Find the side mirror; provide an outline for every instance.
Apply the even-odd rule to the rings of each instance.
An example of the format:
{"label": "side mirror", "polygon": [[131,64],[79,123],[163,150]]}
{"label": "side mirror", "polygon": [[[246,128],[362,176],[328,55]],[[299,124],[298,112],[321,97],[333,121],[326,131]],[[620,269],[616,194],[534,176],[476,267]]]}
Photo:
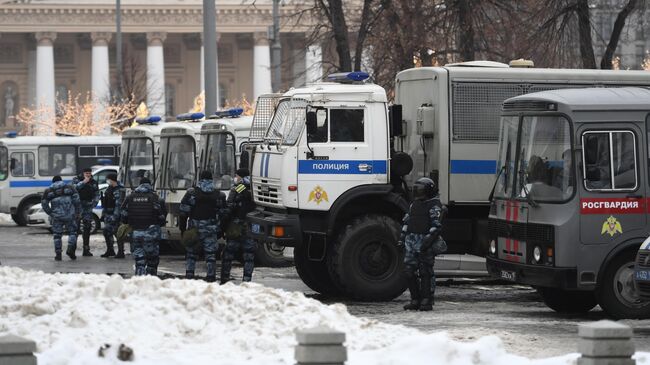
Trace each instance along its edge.
{"label": "side mirror", "polygon": [[391,137],[401,136],[403,135],[402,124],[402,105],[398,104],[394,104],[389,107],[389,115],[390,133]]}
{"label": "side mirror", "polygon": [[306,115],[306,123],[307,133],[308,135],[312,135],[316,133],[318,128],[317,125],[317,115],[316,111],[308,111]]}

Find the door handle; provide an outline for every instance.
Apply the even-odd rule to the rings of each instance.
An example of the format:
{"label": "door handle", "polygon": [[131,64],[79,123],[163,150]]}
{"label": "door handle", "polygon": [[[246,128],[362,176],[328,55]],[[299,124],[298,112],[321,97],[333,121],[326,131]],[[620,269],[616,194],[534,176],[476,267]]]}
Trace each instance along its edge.
{"label": "door handle", "polygon": [[363,163],[364,164],[359,164],[358,167],[359,171],[364,172],[371,172],[372,170],[372,165]]}

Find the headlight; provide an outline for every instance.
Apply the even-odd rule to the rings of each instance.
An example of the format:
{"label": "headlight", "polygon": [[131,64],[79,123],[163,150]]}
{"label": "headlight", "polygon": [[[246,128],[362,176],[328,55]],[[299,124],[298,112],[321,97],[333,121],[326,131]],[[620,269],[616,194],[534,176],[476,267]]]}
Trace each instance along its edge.
{"label": "headlight", "polygon": [[541,250],[539,246],[535,246],[533,252],[533,258],[535,262],[535,263],[539,263],[541,260]]}
{"label": "headlight", "polygon": [[489,250],[490,250],[490,254],[495,255],[496,253],[496,244],[495,240],[491,240]]}

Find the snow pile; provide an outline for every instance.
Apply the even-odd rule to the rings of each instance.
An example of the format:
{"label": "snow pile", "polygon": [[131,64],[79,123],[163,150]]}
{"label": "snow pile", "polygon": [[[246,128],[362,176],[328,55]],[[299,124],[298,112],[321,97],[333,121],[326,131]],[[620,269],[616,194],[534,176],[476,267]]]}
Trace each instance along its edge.
{"label": "snow pile", "polygon": [[[503,364],[518,365],[529,364],[548,365],[573,364],[576,354],[559,358],[535,361],[506,353],[500,340],[494,336],[484,337],[475,342],[463,343],[453,341],[445,333],[425,334],[417,330],[352,316],[342,304],[324,305],[297,292],[288,292],[253,284],[219,286],[198,281],[178,280],[160,280],[149,276],[125,280],[118,276],[75,274],[45,274],[0,266],[0,335],[12,333],[36,340],[40,365],[85,364],[119,364],[116,355],[118,345],[123,343],[134,350],[136,365],[165,364],[293,364],[293,348],[295,344],[295,330],[325,325],[346,332],[350,365],[373,364],[398,365],[450,364],[457,365]],[[98,357],[98,351],[103,344],[113,344],[104,357]]]}

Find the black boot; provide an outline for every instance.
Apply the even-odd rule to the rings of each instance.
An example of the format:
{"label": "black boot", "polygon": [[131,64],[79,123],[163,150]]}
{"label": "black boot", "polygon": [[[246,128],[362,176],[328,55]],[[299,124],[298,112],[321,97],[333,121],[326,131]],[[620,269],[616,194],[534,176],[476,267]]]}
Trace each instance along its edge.
{"label": "black boot", "polygon": [[124,242],[119,242],[117,243],[118,251],[117,253],[114,258],[121,259],[125,258],[124,249]]}
{"label": "black boot", "polygon": [[431,311],[433,304],[431,288],[431,284],[432,274],[429,268],[420,267],[420,276],[421,274],[420,283],[420,295],[422,299],[421,303],[418,309],[421,311]]}
{"label": "black boot", "polygon": [[102,258],[106,258],[115,256],[116,255],[112,247],[111,247],[107,249],[107,250],[104,254],[100,255]]}
{"label": "black boot", "polygon": [[403,306],[404,310],[418,310],[420,306],[420,295],[418,281],[417,277],[413,276],[408,279],[408,288],[410,293],[411,299],[410,303]]}
{"label": "black boot", "polygon": [[62,256],[61,252],[56,252],[55,257],[55,261],[60,261],[62,260]]}
{"label": "black boot", "polygon": [[186,271],[186,273],[185,278],[188,279],[193,279],[195,278],[195,274],[194,271]]}
{"label": "black boot", "polygon": [[88,229],[84,227],[82,236],[83,240],[83,250],[82,255],[86,257],[93,256],[93,255],[90,251],[89,243],[90,237],[90,231],[89,227]]}
{"label": "black boot", "polygon": [[212,283],[216,281],[216,275],[208,275],[207,277],[206,275],[205,281],[209,283]]}
{"label": "black boot", "polygon": [[69,246],[68,246],[66,251],[66,255],[72,260],[76,260],[75,247]]}

